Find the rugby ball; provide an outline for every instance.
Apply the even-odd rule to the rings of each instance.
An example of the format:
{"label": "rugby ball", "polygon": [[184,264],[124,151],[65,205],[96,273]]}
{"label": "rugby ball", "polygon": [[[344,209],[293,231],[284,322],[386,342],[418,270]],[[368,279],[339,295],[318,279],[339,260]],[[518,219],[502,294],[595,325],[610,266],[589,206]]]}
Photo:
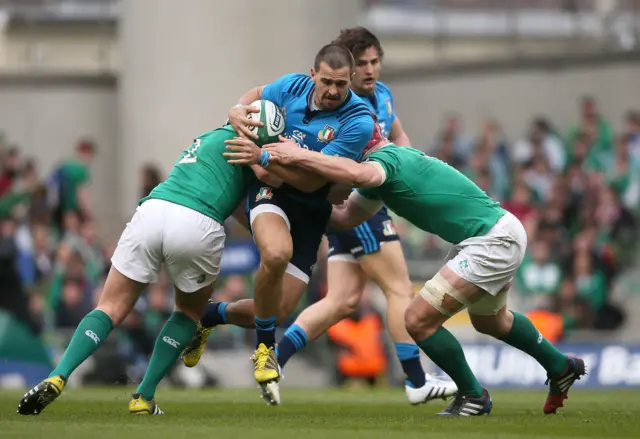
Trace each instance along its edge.
{"label": "rugby ball", "polygon": [[248,118],[261,121],[265,126],[259,127],[253,126],[249,129],[259,136],[256,142],[258,146],[262,146],[266,144],[278,142],[278,136],[284,134],[285,126],[285,119],[283,114],[279,108],[272,102],[267,100],[257,100],[249,105],[261,109],[256,113],[248,113]]}

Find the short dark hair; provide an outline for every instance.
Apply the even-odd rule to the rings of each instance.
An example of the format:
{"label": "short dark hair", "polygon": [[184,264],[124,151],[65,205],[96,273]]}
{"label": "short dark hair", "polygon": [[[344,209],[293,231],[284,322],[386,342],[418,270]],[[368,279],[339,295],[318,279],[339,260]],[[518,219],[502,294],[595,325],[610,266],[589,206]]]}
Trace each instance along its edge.
{"label": "short dark hair", "polygon": [[339,69],[345,67],[349,67],[349,71],[353,72],[355,64],[354,59],[349,49],[341,45],[332,43],[322,47],[315,57],[314,68],[316,71],[320,69],[320,64],[324,62],[332,69]]}
{"label": "short dark hair", "polygon": [[377,51],[380,58],[382,59],[384,52],[378,39],[374,34],[364,27],[354,27],[341,30],[338,38],[333,41],[334,44],[339,44],[347,47],[355,58],[357,58],[366,50],[371,47],[374,47]]}

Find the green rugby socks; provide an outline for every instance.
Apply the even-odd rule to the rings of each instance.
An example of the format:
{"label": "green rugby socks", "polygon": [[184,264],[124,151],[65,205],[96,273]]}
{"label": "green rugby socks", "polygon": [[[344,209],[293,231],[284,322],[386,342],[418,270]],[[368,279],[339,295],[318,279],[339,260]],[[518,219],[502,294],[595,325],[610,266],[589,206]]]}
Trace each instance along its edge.
{"label": "green rugby socks", "polygon": [[98,310],[93,310],[84,317],[74,333],[70,342],[59,363],[49,376],[50,377],[61,375],[67,380],[73,371],[90,356],[94,353],[107,338],[113,328],[113,324],[109,316],[102,311]]}
{"label": "green rugby socks", "polygon": [[547,340],[542,335],[535,327],[532,323],[529,318],[522,314],[511,311],[514,317],[513,323],[510,332],[501,340],[506,343],[526,353],[537,360],[551,376],[556,376],[562,374],[567,367],[567,357]]}
{"label": "green rugby socks", "polygon": [[416,342],[418,345],[427,356],[454,381],[458,388],[459,394],[471,397],[481,397],[483,394],[483,389],[467,363],[462,347],[456,338],[444,327],[440,327],[435,333],[421,341]]}
{"label": "green rugby socks", "polygon": [[197,329],[197,323],[183,313],[178,312],[174,312],[170,317],[162,329],[156,340],[154,348],[149,364],[148,368],[136,392],[142,394],[145,399],[149,401],[153,399],[157,386],[169,371],[171,367],[179,357],[184,348],[195,334]]}

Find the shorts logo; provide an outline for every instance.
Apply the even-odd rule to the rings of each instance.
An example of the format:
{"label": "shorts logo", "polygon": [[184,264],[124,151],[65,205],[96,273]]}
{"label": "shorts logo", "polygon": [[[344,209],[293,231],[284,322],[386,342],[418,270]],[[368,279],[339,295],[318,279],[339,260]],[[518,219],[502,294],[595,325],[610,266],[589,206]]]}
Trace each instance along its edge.
{"label": "shorts logo", "polygon": [[164,342],[177,349],[180,345],[180,343],[174,339],[168,336],[164,336],[163,339]]}
{"label": "shorts logo", "polygon": [[469,266],[468,260],[461,260],[459,263],[459,268],[465,270],[463,269],[467,269]]}
{"label": "shorts logo", "polygon": [[329,142],[334,138],[335,130],[334,128],[327,124],[323,129],[318,132],[318,136],[317,141],[320,142]]}
{"label": "shorts logo", "polygon": [[204,274],[202,274],[198,276],[197,281],[196,279],[197,284],[201,284],[205,282],[206,278],[206,275]]}
{"label": "shorts logo", "polygon": [[363,247],[362,246],[358,246],[351,249],[350,252],[353,254],[359,253],[359,252],[363,251]]}
{"label": "shorts logo", "polygon": [[97,346],[100,342],[100,338],[94,332],[90,330],[86,330],[85,333],[85,335],[92,339]]}
{"label": "shorts logo", "polygon": [[386,236],[398,235],[393,224],[391,221],[392,220],[388,220],[383,222],[383,234]]}
{"label": "shorts logo", "polygon": [[273,193],[271,189],[267,187],[262,187],[256,196],[256,202],[261,200],[264,199],[270,199],[273,197]]}

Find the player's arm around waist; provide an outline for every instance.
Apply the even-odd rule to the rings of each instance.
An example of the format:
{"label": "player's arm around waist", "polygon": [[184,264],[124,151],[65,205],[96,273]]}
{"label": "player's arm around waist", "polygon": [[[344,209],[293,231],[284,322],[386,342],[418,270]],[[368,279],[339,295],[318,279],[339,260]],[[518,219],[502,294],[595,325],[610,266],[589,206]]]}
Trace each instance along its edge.
{"label": "player's arm around waist", "polygon": [[283,180],[275,175],[272,174],[267,170],[258,165],[254,164],[255,165],[251,165],[251,168],[258,179],[264,183],[272,187],[277,188],[283,184]]}
{"label": "player's arm around waist", "polygon": [[383,205],[383,201],[369,199],[354,191],[343,205],[333,207],[332,214],[330,220],[330,226],[339,229],[351,229],[363,223],[375,215]]}
{"label": "player's arm around waist", "polygon": [[367,188],[380,186],[386,178],[386,174],[383,167],[379,164],[375,162],[358,163],[350,159],[340,157],[328,156],[324,154],[310,151],[299,148],[299,151],[292,158],[291,163],[302,168],[313,171],[331,181],[358,188]]}
{"label": "player's arm around waist", "polygon": [[268,167],[268,171],[279,178],[298,189],[304,192],[311,193],[317,191],[328,183],[328,180],[319,175],[303,170],[305,169],[282,165],[278,163],[270,162]]}

